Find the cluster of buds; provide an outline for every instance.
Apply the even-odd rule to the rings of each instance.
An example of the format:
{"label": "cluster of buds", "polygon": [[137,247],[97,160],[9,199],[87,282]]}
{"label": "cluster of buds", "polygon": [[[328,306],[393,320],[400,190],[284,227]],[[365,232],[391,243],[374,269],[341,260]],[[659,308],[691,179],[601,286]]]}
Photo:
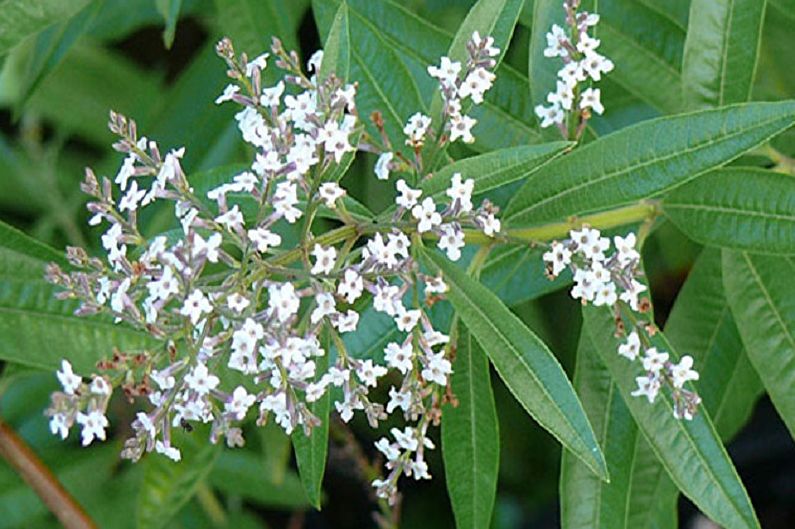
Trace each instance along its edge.
{"label": "cluster of buds", "polygon": [[649,314],[651,306],[647,298],[641,298],[641,294],[646,291],[646,286],[641,282],[640,255],[636,248],[636,237],[634,233],[613,237],[614,253],[607,255],[611,247],[611,240],[596,230],[584,225],[580,230],[571,230],[569,240],[552,242],[550,249],[543,256],[549,277],[554,278],[568,268],[573,273],[574,285],[571,290],[571,296],[585,304],[590,302],[597,306],[607,306],[613,308],[617,325],[617,335],[622,336],[626,334],[622,308],[631,315],[632,329],[627,336],[626,342],[619,346],[618,353],[631,361],[640,360],[646,375],[635,377],[639,388],[633,392],[632,396],[645,396],[650,402],[654,402],[662,386],[666,385],[671,388],[674,405],[674,417],[691,420],[700,402],[698,395],[683,388],[685,382],[699,379],[698,373],[692,369],[693,359],[689,356],[683,356],[677,365],[668,361],[669,354],[652,346],[651,337],[657,331],[653,323],[638,319],[635,314]]}
{"label": "cluster of buds", "polygon": [[[65,391],[54,394],[49,413],[53,432],[65,438],[75,420],[83,425],[83,444],[105,437],[105,409],[114,386],[121,386],[129,399],[145,398],[147,410],[138,412],[121,455],[134,461],[151,451],[179,461],[180,449],[172,444],[172,429],[210,423],[210,441],[240,447],[244,442],[241,425],[255,408],[259,425],[273,419],[288,435],[300,427],[308,436],[321,419],[312,413],[313,403],[329,394],[343,422],[361,410],[373,428],[399,409],[409,426],[395,432],[396,443],[378,442],[388,456],[389,478],[374,483],[379,495],[394,502],[400,475],[430,479],[422,452],[433,447],[426,434],[429,424],[436,424],[452,370],[450,338],[433,327],[428,309],[448,289],[441,277],[423,275],[413,255],[424,237],[434,239],[451,260],[459,260],[468,228],[495,238],[500,229],[496,208],[487,201],[477,208],[473,205],[474,180],[454,173],[445,195],[425,196],[406,182],[421,180],[421,152],[416,163],[381,164],[381,170],[407,173],[407,179],[398,179],[394,211],[386,218],[356,220],[346,209],[346,192],[333,176],[364,133],[356,114],[356,86],[330,75],[320,80],[322,50],[311,56],[305,73],[295,52],[286,52],[275,38],[271,51],[284,75],[276,85],[262,87],[262,71],[268,67],[268,53],[250,60],[225,39],[216,46],[232,81],[215,102],[242,105],[235,118],[244,141],[253,146],[250,167],[205,193],[198,194],[182,167],[183,147],[162,155],[157,143],[139,135],[135,121],[111,112],[109,129],[120,138],[113,147],[126,156],[113,182],[88,170],[82,188],[90,197],[91,226],[107,226],[101,238],[106,259],[89,257],[82,249],[68,249],[71,272],[50,264],[46,278],[63,289],[58,297],[80,299],[79,314],[103,314],[152,335],[161,345],[138,353],[117,353],[96,365],[100,372],[87,387],[65,361],[59,376]],[[349,354],[342,336],[356,332],[369,297],[374,311],[391,317],[401,338],[386,345],[383,364]],[[474,35],[468,47],[471,57],[464,80],[450,81],[460,95],[480,100],[487,87],[465,80],[490,64],[485,57],[495,55],[491,39]],[[143,235],[138,212],[159,201],[173,202],[176,229],[165,235]],[[342,227],[317,236],[312,232],[313,221],[320,209]],[[385,377],[392,383],[387,403],[375,402],[369,393]],[[416,128],[407,133],[408,144],[422,136]]]}
{"label": "cluster of buds", "polygon": [[549,58],[560,57],[564,66],[559,70],[556,89],[547,95],[548,106],[538,105],[534,110],[541,121],[540,126],[544,128],[554,125],[558,127],[565,139],[572,137],[578,139],[584,131],[592,112],[601,114],[605,111],[601,101],[601,91],[591,85],[601,80],[603,74],[609,73],[615,67],[611,60],[596,52],[601,40],[588,36],[588,31],[599,23],[599,15],[578,10],[581,0],[564,0],[563,7],[566,13],[566,30],[555,23],[546,35],[547,47],[544,51],[544,56]]}

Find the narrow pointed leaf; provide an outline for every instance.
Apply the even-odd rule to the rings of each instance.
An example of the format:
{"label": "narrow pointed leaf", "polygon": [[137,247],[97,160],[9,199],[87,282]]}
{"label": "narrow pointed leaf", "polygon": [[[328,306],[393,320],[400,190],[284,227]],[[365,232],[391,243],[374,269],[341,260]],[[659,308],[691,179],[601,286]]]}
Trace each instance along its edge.
{"label": "narrow pointed leaf", "polygon": [[646,121],[601,138],[546,165],[528,180],[509,204],[505,213],[506,222],[514,226],[539,223],[614,207],[658,195],[728,162],[791,126],[795,117],[795,101],[776,103],[749,103]]}
{"label": "narrow pointed leaf", "polygon": [[451,60],[465,62],[468,57],[466,46],[475,31],[479,32],[482,39],[490,35],[494,40],[494,45],[500,49],[500,54],[495,59],[498,66],[506,51],[525,0],[478,0],[472,7],[456,33],[449,48],[448,56]]}
{"label": "narrow pointed leaf", "polygon": [[[673,402],[667,389],[663,389],[653,404],[644,399],[630,395],[636,388],[635,376],[640,375],[640,368],[616,353],[620,342],[614,335],[615,324],[612,312],[608,308],[588,306],[583,309],[584,328],[590,335],[603,361],[608,368],[641,432],[680,490],[698,506],[706,515],[727,529],[760,528],[755,513],[742,483],[707,413],[703,409],[691,421],[677,420],[673,415]],[[668,352],[672,362],[678,362],[679,355],[662,333],[658,332],[651,339],[653,345]]]}
{"label": "narrow pointed leaf", "polygon": [[450,288],[447,296],[462,321],[489,357],[503,381],[525,410],[567,448],[578,457],[600,478],[607,479],[607,471],[602,453],[581,404],[560,364],[544,343],[490,291],[436,252],[424,250],[423,259],[428,265],[441,271]]}
{"label": "narrow pointed leaf", "polygon": [[795,261],[792,257],[763,256],[723,250],[723,278],[726,289],[726,294],[748,355],[772,401],[794,438],[795,436],[795,338]]}
{"label": "narrow pointed leaf", "polygon": [[172,429],[172,444],[180,449],[183,458],[177,463],[161,454],[149,453],[142,462],[144,475],[138,498],[137,513],[137,528],[142,529],[158,529],[169,526],[171,520],[195,493],[202,481],[208,476],[221,450],[221,445],[208,442],[209,428],[203,427],[188,433]]}
{"label": "narrow pointed leaf", "polygon": [[0,6],[0,57],[27,37],[36,33],[55,23],[62,22],[76,13],[86,5],[89,0],[75,0],[66,2],[62,0],[4,0]]}
{"label": "narrow pointed leaf", "polygon": [[[309,405],[310,411],[321,421],[320,425],[313,428],[310,437],[306,435],[300,427],[292,433],[292,440],[297,464],[301,481],[310,503],[319,510],[321,506],[322,492],[322,483],[325,471],[328,450],[329,430],[330,393],[328,390],[321,398]],[[327,346],[327,354],[317,360],[317,368],[318,378],[327,368],[329,350]]]}
{"label": "narrow pointed leaf", "polygon": [[766,0],[692,0],[683,63],[683,78],[686,95],[692,108],[701,108],[743,102],[750,99],[755,74],[761,39]]}
{"label": "narrow pointed leaf", "polygon": [[458,406],[443,406],[442,431],[442,452],[444,459],[446,481],[458,529],[476,529],[489,527],[495,500],[499,460],[499,439],[498,422],[490,379],[488,358],[468,331],[460,325],[457,341],[456,356],[451,382],[452,391],[458,400]]}
{"label": "narrow pointed leaf", "polygon": [[165,22],[165,28],[163,32],[163,38],[164,46],[169,50],[173,44],[176,30],[176,26],[179,16],[182,3],[182,0],[156,0],[156,5],[158,10],[163,17]]}
{"label": "narrow pointed leaf", "polygon": [[789,175],[753,168],[725,168],[705,175],[675,190],[664,199],[663,208],[667,216],[688,236],[699,242],[710,245],[770,254],[795,254],[795,180]]}
{"label": "narrow pointed leaf", "polygon": [[611,479],[609,483],[601,482],[578,460],[565,450],[562,455],[560,483],[561,509],[561,525],[563,529],[588,529],[595,528],[628,529],[635,526],[629,525],[628,511],[630,506],[627,497],[631,490],[632,473],[635,453],[630,449],[640,436],[634,421],[611,376],[594,347],[588,334],[584,332],[580,336],[574,380],[574,386],[584,406],[604,453]]}
{"label": "narrow pointed leaf", "polygon": [[340,4],[333,21],[323,48],[324,52],[319,77],[321,81],[327,79],[332,72],[341,80],[347,81],[350,69],[350,65],[351,45],[347,3],[343,0]]}
{"label": "narrow pointed leaf", "polygon": [[[275,36],[281,40],[287,50],[299,50],[297,34],[301,19],[309,4],[309,0],[292,0],[285,2],[278,0],[214,0],[218,21],[225,34],[231,38],[236,50],[246,52],[250,58],[268,50],[271,45],[271,38]],[[266,69],[265,75],[269,75]]]}

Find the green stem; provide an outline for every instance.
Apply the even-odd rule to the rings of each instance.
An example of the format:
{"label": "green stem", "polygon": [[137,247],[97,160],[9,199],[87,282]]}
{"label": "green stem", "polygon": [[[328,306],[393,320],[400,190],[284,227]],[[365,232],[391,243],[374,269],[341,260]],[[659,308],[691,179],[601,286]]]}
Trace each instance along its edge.
{"label": "green stem", "polygon": [[196,497],[202,508],[216,527],[222,527],[226,526],[227,518],[226,513],[221,503],[210,487],[204,482],[199,485],[196,493]]}

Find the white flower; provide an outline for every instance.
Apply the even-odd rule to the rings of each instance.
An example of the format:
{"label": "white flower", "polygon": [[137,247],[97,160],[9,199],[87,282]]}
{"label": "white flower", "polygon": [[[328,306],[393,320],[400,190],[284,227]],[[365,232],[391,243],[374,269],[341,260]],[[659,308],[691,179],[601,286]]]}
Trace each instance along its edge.
{"label": "white flower", "polygon": [[325,392],[326,386],[321,383],[315,383],[313,382],[306,385],[305,396],[307,402],[314,402],[321,398]]}
{"label": "white flower", "polygon": [[406,143],[407,145],[415,147],[420,147],[423,143],[426,134],[431,122],[431,118],[418,112],[411,116],[404,127],[403,132],[407,136]]}
{"label": "white flower", "polygon": [[120,169],[114,181],[119,185],[123,192],[126,188],[129,177],[134,176],[136,156],[133,154],[129,154],[124,160]]}
{"label": "white flower", "polygon": [[340,313],[336,320],[335,325],[340,333],[350,332],[354,332],[358,325],[359,318],[359,314],[352,310],[348,310],[345,314]]}
{"label": "white flower", "polygon": [[56,373],[56,375],[63,388],[63,389],[66,394],[73,395],[82,382],[81,377],[75,374],[69,361],[63,359],[61,365],[61,370]]}
{"label": "white flower", "polygon": [[99,376],[94,376],[93,380],[89,387],[91,393],[97,395],[103,396],[107,396],[111,394],[112,389],[107,379],[103,377]]}
{"label": "white flower", "polygon": [[448,291],[449,289],[448,285],[444,282],[441,276],[435,277],[425,276],[424,280],[426,293],[433,293],[442,294]]}
{"label": "white flower", "polygon": [[584,59],[580,62],[582,69],[595,81],[601,80],[601,75],[604,73],[608,73],[614,69],[614,65],[611,60],[597,53],[593,52],[586,54]]}
{"label": "white flower", "polygon": [[189,317],[193,325],[196,325],[202,317],[202,313],[210,313],[212,310],[212,306],[201,290],[195,289],[185,301],[182,308],[180,310],[180,314]]}
{"label": "white flower", "polygon": [[449,336],[435,330],[429,330],[423,333],[423,338],[429,347],[449,343]]}
{"label": "white flower", "polygon": [[266,69],[267,65],[267,59],[270,55],[268,53],[264,53],[249,61],[246,65],[246,76],[250,77],[254,74],[254,69],[256,68],[261,71]]}
{"label": "white flower", "polygon": [[487,36],[482,39],[478,31],[474,31],[471,38],[471,43],[477,48],[482,48],[486,55],[490,57],[496,57],[500,52],[500,48],[493,46],[494,40],[493,36]]}
{"label": "white flower", "polygon": [[375,387],[377,384],[377,379],[386,374],[388,370],[382,366],[376,364],[374,365],[372,360],[368,359],[360,364],[356,369],[356,373],[360,380],[367,386]]}
{"label": "white flower", "polygon": [[323,317],[331,315],[336,313],[336,306],[334,298],[332,294],[324,292],[320,292],[315,296],[316,306],[312,312],[310,318],[312,323],[315,324],[320,321]]}
{"label": "white flower", "polygon": [[410,391],[398,391],[395,387],[391,387],[389,391],[390,400],[387,405],[386,410],[389,415],[396,408],[401,408],[405,413],[409,410],[412,400]]}
{"label": "white flower", "polygon": [[444,351],[440,351],[439,353],[428,355],[428,361],[425,368],[422,371],[422,377],[429,382],[434,382],[442,386],[447,385],[447,377],[452,371],[451,363],[445,357]]}
{"label": "white flower", "polygon": [[96,438],[104,441],[106,437],[105,429],[109,424],[107,419],[101,411],[97,410],[93,410],[86,414],[79,412],[77,414],[77,421],[82,427],[81,434],[83,446],[88,446]]}
{"label": "white flower", "polygon": [[602,237],[599,230],[584,227],[580,230],[573,230],[569,233],[577,245],[577,250],[583,254],[587,258],[597,261],[601,261],[605,259],[604,252],[610,247],[610,242],[608,238]]}
{"label": "white flower", "polygon": [[561,81],[557,81],[557,86],[556,91],[550,92],[547,96],[547,101],[554,105],[559,105],[562,109],[571,110],[574,96],[572,87],[565,82]]}
{"label": "white flower", "polygon": [[416,325],[421,315],[421,311],[417,309],[406,310],[401,303],[397,308],[396,314],[394,319],[399,330],[405,332],[410,332]]}
{"label": "white flower", "polygon": [[450,142],[454,142],[459,139],[465,143],[469,144],[473,143],[475,139],[471,132],[472,127],[478,122],[475,119],[465,115],[452,115],[450,122]]}
{"label": "white flower", "polygon": [[483,102],[483,95],[491,88],[496,76],[488,70],[482,67],[478,67],[471,71],[461,85],[458,91],[458,95],[463,99],[467,97],[471,97],[473,103],[480,104]]}
{"label": "white flower", "polygon": [[395,249],[393,245],[384,242],[381,233],[376,233],[374,237],[368,241],[366,250],[370,257],[374,259],[377,263],[385,266],[390,269],[395,267],[398,263]]}
{"label": "white flower", "polygon": [[332,182],[327,182],[320,185],[318,192],[320,197],[324,202],[326,206],[332,209],[336,207],[336,201],[342,198],[346,193],[346,191],[336,183]]}
{"label": "white flower", "polygon": [[461,70],[461,63],[457,61],[452,61],[446,56],[441,56],[439,68],[432,65],[427,67],[428,74],[432,77],[438,79],[443,87],[450,87],[454,86],[459,74]]}
{"label": "white flower", "polygon": [[222,94],[215,99],[215,104],[217,105],[227,101],[231,101],[235,94],[239,93],[240,89],[239,85],[232,84],[228,84],[225,88]]}
{"label": "white flower", "polygon": [[296,184],[288,182],[280,182],[276,187],[273,197],[272,203],[276,212],[282,216],[290,223],[294,223],[303,215],[302,210],[295,207],[298,203],[297,192],[297,188]]}
{"label": "white flower", "polygon": [[416,460],[409,461],[409,468],[406,473],[413,476],[415,480],[426,479],[431,479],[431,476],[428,472],[428,468],[427,463],[423,460],[419,458]]}
{"label": "white flower", "polygon": [[390,316],[395,314],[397,310],[396,306],[400,303],[399,296],[399,287],[395,285],[383,284],[376,285],[373,297],[373,306],[376,311],[380,312],[384,312]]}
{"label": "white flower", "polygon": [[300,305],[300,298],[295,294],[295,289],[292,283],[287,282],[280,285],[272,285],[268,287],[269,296],[268,303],[271,314],[275,313],[277,317],[282,323],[286,322],[289,318],[296,314]]}
{"label": "white flower", "polygon": [[656,348],[653,347],[646,350],[645,356],[642,359],[643,368],[647,371],[657,374],[663,368],[669,357],[668,353],[662,352],[658,352]]}
{"label": "white flower", "polygon": [[581,299],[584,301],[592,301],[600,284],[598,284],[593,281],[593,275],[591,271],[579,267],[574,274],[574,280],[575,284],[571,290],[571,296],[576,299]]}
{"label": "white flower", "polygon": [[[336,122],[332,122],[335,126],[328,131],[328,136],[325,140],[324,144],[325,152],[333,154],[335,162],[339,164],[344,154],[356,150],[349,144],[349,131],[345,130],[339,128]],[[327,123],[327,130],[329,126]]]}
{"label": "white flower", "polygon": [[594,53],[600,44],[600,40],[595,38],[590,37],[587,33],[582,33],[579,38],[576,48],[580,52],[587,55],[587,54]]}
{"label": "white flower", "polygon": [[617,301],[616,286],[613,282],[608,282],[599,284],[593,302],[595,306],[612,306]]}
{"label": "white flower", "polygon": [[397,369],[403,374],[405,374],[411,370],[412,366],[413,348],[412,343],[409,341],[403,344],[402,346],[394,342],[389,343],[384,350],[385,354],[384,359],[388,366]]}
{"label": "white flower", "polygon": [[307,91],[296,96],[290,95],[285,96],[284,101],[287,108],[287,115],[299,129],[306,131],[310,131],[315,127],[309,119],[309,116],[313,116],[316,112],[317,103],[316,96],[316,92],[312,91]]}
{"label": "white flower", "polygon": [[268,88],[264,88],[260,97],[260,105],[267,107],[278,107],[282,95],[285,89],[285,85],[283,81],[279,81],[275,86]]}
{"label": "white flower", "polygon": [[415,428],[406,426],[403,431],[396,428],[391,428],[390,433],[392,434],[401,449],[413,452],[417,450],[419,446],[419,441],[418,441]]}
{"label": "white flower", "polygon": [[235,292],[227,296],[227,306],[233,311],[239,314],[243,312],[250,304],[250,301],[244,296],[239,293]]}
{"label": "white flower", "polygon": [[409,209],[416,205],[423,191],[410,188],[402,178],[396,182],[396,188],[402,194],[396,198],[396,204],[404,208]]}
{"label": "white flower", "polygon": [[615,247],[617,251],[617,256],[618,260],[621,265],[626,265],[634,261],[638,261],[640,258],[639,252],[635,249],[636,243],[636,237],[634,233],[629,233],[626,237],[616,236],[613,239]]}
{"label": "white flower", "polygon": [[601,93],[600,89],[588,88],[582,92],[579,105],[581,109],[592,108],[597,113],[601,115],[604,111],[604,108],[601,102],[600,97]]}
{"label": "white flower", "polygon": [[463,212],[468,212],[472,210],[472,203],[471,199],[474,188],[474,180],[472,179],[462,180],[461,174],[457,172],[452,175],[450,187],[446,190],[446,194],[454,201],[458,201],[459,206]]}
{"label": "white flower", "polygon": [[551,266],[553,276],[556,277],[571,263],[571,259],[572,253],[565,244],[563,244],[557,241],[553,241],[551,245],[551,249],[547,252],[543,254],[543,260]]}
{"label": "white flower", "polygon": [[203,254],[210,263],[217,263],[219,258],[219,250],[224,237],[219,233],[214,233],[205,241],[201,236],[196,233],[194,233],[192,252],[194,258]]}
{"label": "white flower", "polygon": [[232,392],[231,400],[225,403],[225,411],[233,416],[237,420],[243,420],[249,408],[253,405],[256,400],[256,395],[250,395],[243,386],[239,386]]}
{"label": "white flower", "polygon": [[243,227],[244,221],[243,215],[242,215],[237,204],[235,204],[231,209],[215,218],[214,221],[226,227],[230,230],[237,230]]}
{"label": "white flower", "polygon": [[387,461],[395,461],[399,458],[400,454],[396,444],[390,443],[387,438],[381,438],[374,444],[377,449],[387,458]]}
{"label": "white flower", "polygon": [[307,63],[307,69],[312,72],[318,73],[320,70],[324,55],[324,52],[321,48],[312,54]]}
{"label": "white flower", "polygon": [[619,345],[618,354],[627,358],[633,361],[638,357],[640,349],[640,341],[638,333],[636,331],[632,331],[627,337],[626,343]]}
{"label": "white flower", "polygon": [[181,453],[179,449],[163,442],[158,439],[155,444],[155,448],[156,452],[164,455],[169,458],[175,462],[179,462],[181,459]]}
{"label": "white flower", "polygon": [[249,239],[256,247],[258,252],[263,253],[267,252],[269,248],[280,245],[282,241],[279,235],[265,228],[257,228],[255,229],[248,230],[247,234]]}
{"label": "white flower", "polygon": [[346,369],[340,369],[334,366],[329,369],[328,373],[323,377],[328,377],[326,382],[338,387],[340,387],[348,381],[350,377],[350,370]]}
{"label": "white flower", "polygon": [[128,192],[121,199],[119,203],[119,211],[126,211],[124,210],[135,211],[137,208],[139,203],[147,193],[145,189],[138,190],[137,180],[133,180]]}
{"label": "white flower", "polygon": [[49,424],[50,430],[52,434],[60,436],[63,441],[68,437],[69,431],[69,427],[67,423],[67,419],[65,414],[61,413],[55,413],[51,418]]}
{"label": "white flower", "polygon": [[446,251],[447,257],[452,261],[457,261],[461,256],[461,250],[465,245],[463,231],[453,224],[446,224],[441,226],[441,234],[437,244],[440,249]]}
{"label": "white flower", "polygon": [[324,248],[319,244],[315,244],[313,251],[311,253],[315,259],[315,263],[310,271],[314,275],[327,274],[331,273],[336,261],[337,253],[336,249],[332,246]]}
{"label": "white flower", "polygon": [[206,365],[202,363],[198,363],[185,378],[185,381],[190,389],[201,395],[205,395],[217,387],[220,382],[218,377],[209,373],[209,371]]}
{"label": "white flower", "polygon": [[639,388],[631,393],[632,396],[644,396],[648,398],[649,403],[653,403],[660,389],[661,384],[660,379],[656,376],[640,376],[635,378]]}
{"label": "white flower", "polygon": [[546,128],[553,125],[562,124],[565,118],[565,114],[559,104],[553,104],[547,107],[538,104],[535,108],[535,113],[541,119],[540,128]]}
{"label": "white flower", "polygon": [[501,223],[499,219],[492,213],[488,213],[483,215],[479,215],[477,219],[482,227],[484,234],[490,237],[495,237],[497,233],[499,233],[501,229]]}
{"label": "white flower", "polygon": [[343,278],[343,280],[339,283],[337,291],[339,295],[344,296],[349,304],[352,303],[362,295],[363,289],[363,280],[358,272],[350,268],[345,271]]}
{"label": "white flower", "polygon": [[417,204],[412,209],[412,216],[419,221],[418,224],[418,232],[423,233],[429,231],[442,223],[442,216],[436,211],[436,205],[434,201],[431,197],[426,197],[421,204]]}
{"label": "white flower", "polygon": [[388,236],[388,246],[395,255],[399,255],[405,258],[407,258],[409,254],[410,241],[406,235],[401,231],[393,230]]}
{"label": "white flower", "polygon": [[555,24],[551,27],[551,31],[546,34],[547,46],[543,51],[544,56],[549,58],[556,57],[567,57],[569,53],[568,50],[564,44],[568,42],[568,38],[564,30],[559,25]]}
{"label": "white flower", "polygon": [[381,154],[378,158],[376,162],[374,171],[376,175],[379,180],[387,180],[389,177],[390,168],[390,164],[394,157],[394,154],[391,152],[386,152]]}
{"label": "white flower", "polygon": [[647,290],[647,287],[643,284],[632,278],[630,289],[626,290],[620,294],[619,299],[629,304],[632,310],[637,311],[639,310],[639,294]]}
{"label": "white flower", "polygon": [[150,374],[150,378],[157,384],[159,388],[163,390],[167,390],[173,388],[176,382],[173,376],[164,374],[162,371],[154,370]]}
{"label": "white flower", "polygon": [[693,363],[693,357],[686,355],[681,358],[679,363],[671,366],[671,376],[674,387],[678,388],[682,388],[685,383],[689,381],[694,381],[699,379],[699,373],[692,369]]}

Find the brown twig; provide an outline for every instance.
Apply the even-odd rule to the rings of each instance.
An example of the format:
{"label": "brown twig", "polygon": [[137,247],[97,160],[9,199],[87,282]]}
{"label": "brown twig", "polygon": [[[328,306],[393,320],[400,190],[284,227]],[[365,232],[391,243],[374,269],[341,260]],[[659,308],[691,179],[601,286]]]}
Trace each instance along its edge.
{"label": "brown twig", "polygon": [[66,529],[96,529],[96,525],[84,510],[61,484],[46,465],[41,461],[24,440],[20,438],[12,428],[0,420],[0,454],[34,491],[48,508],[57,518]]}

